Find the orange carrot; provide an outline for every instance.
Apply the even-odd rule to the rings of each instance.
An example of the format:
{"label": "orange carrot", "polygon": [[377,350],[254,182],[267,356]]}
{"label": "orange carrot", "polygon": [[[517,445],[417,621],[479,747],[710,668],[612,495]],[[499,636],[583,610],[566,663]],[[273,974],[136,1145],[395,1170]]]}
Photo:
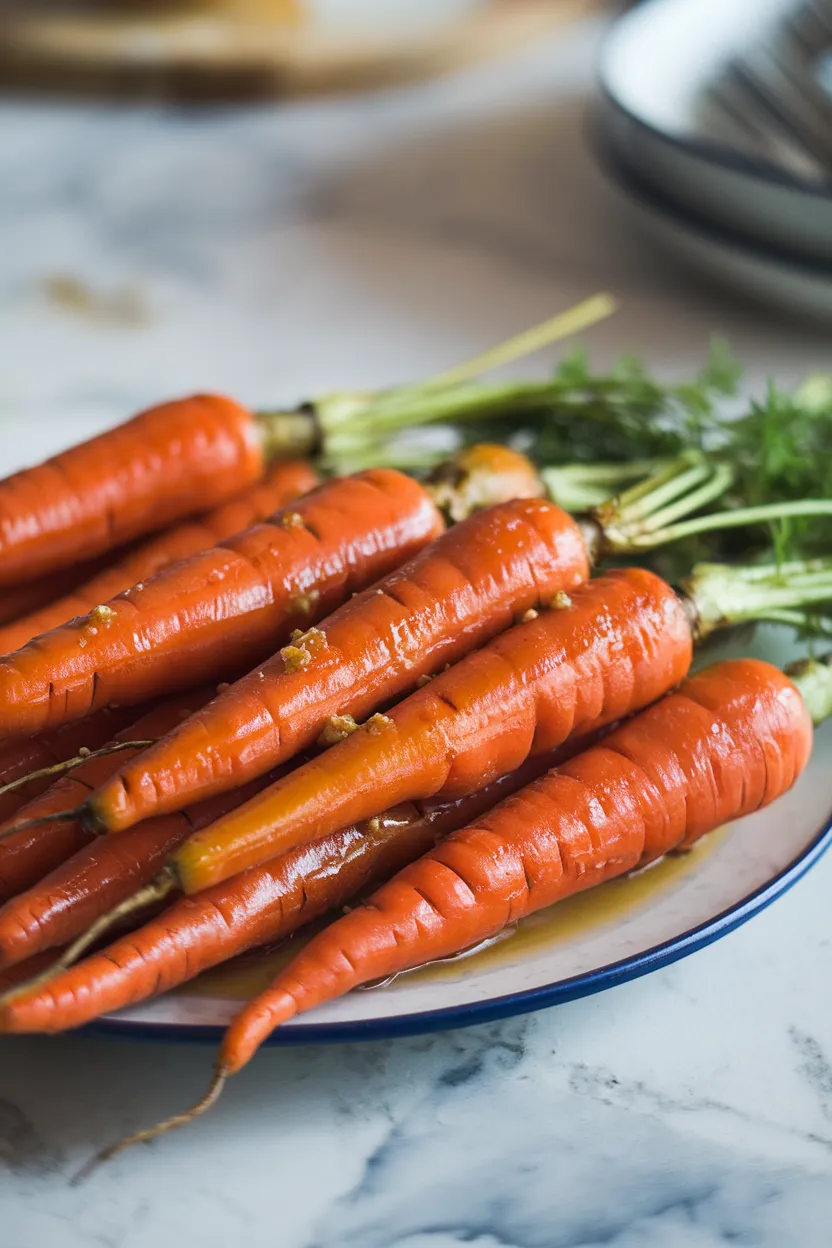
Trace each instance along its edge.
{"label": "orange carrot", "polygon": [[66,943],[88,928],[101,913],[109,910],[149,880],[168,855],[196,829],[202,828],[256,793],[277,774],[271,772],[240,789],[203,802],[184,811],[146,821],[116,838],[97,838],[85,844],[36,883],[0,905],[0,970],[42,951]]}
{"label": "orange carrot", "polygon": [[172,857],[166,870],[169,881],[192,894],[273,856],[371,816],[395,804],[439,795],[449,798],[461,796],[520,766],[528,755],[552,750],[576,734],[591,732],[647,705],[685,677],[692,657],[692,633],[682,601],[667,584],[648,571],[631,569],[613,572],[574,590],[566,604],[508,630],[408,697],[385,715],[374,715],[364,727],[204,831],[194,835]]}
{"label": "orange carrot", "polygon": [[[400,872],[369,899],[314,938],[264,994],[245,1007],[228,1031],[220,1053],[219,1070],[223,1076],[240,1070],[277,1025],[365,983],[472,947],[534,911],[642,865],[776,799],[790,787],[807,763],[812,743],[812,721],[799,691],[784,674],[767,664],[747,659],[724,662],[687,680],[680,690],[614,731],[608,738],[519,792]],[[22,1030],[36,1027],[50,1014],[51,1002],[32,998],[11,1009],[5,1026]]]}
{"label": "orange carrot", "polygon": [[128,422],[68,450],[34,468],[23,470],[0,482],[0,587],[34,579],[116,547],[134,538],[221,503],[261,476],[264,468],[263,441],[254,415],[222,395],[199,395],[150,408]]}
{"label": "orange carrot", "polygon": [[350,600],[323,622],[220,695],[210,705],[132,762],[124,763],[86,805],[91,826],[111,832],[254,778],[311,745],[323,728],[352,727],[351,716],[363,716],[416,686],[418,680],[439,670],[505,629],[517,616],[551,601],[556,592],[571,590],[589,576],[587,558],[578,526],[555,505],[539,499],[522,499],[479,512],[447,532],[386,579]]}
{"label": "orange carrot", "polygon": [[0,823],[10,820],[11,816],[27,802],[49,787],[52,781],[49,776],[33,774],[77,756],[79,749],[94,750],[106,744],[116,733],[135,718],[135,709],[106,707],[86,719],[65,725],[50,733],[0,744],[0,787],[31,777],[26,783],[0,793]]}
{"label": "orange carrot", "polygon": [[[54,783],[0,826],[0,834],[23,819],[53,820],[15,832],[0,843],[0,902],[4,902],[35,883],[92,839],[92,835],[75,820],[61,818],[62,813],[76,806],[118,766],[120,755],[114,753],[100,757],[93,757]],[[206,687],[168,699],[115,734],[114,742],[152,739],[201,706],[210,698],[214,687]]]}
{"label": "orange carrot", "polygon": [[123,558],[105,567],[88,579],[76,578],[70,592],[60,596],[57,590],[42,601],[47,605],[34,604],[29,613],[0,628],[0,651],[9,652],[23,645],[32,638],[84,613],[142,581],[157,574],[170,564],[202,551],[266,518],[283,505],[314,488],[320,481],[312,466],[299,459],[274,464],[262,482],[245,488],[239,496],[192,522],[182,524],[133,549]]}
{"label": "orange carrot", "polygon": [[[25,616],[37,612],[60,597],[67,594],[103,570],[122,552],[125,557],[132,547],[128,546],[121,552],[110,552],[95,559],[71,566],[37,580],[5,588],[0,596],[0,626],[11,624]],[[4,630],[0,635],[0,647],[6,645]]]}
{"label": "orange carrot", "polygon": [[312,623],[411,556],[442,529],[442,519],[422,486],[395,470],[378,469],[328,483],[272,517],[213,548],[174,565],[82,617],[37,638],[18,651],[0,658],[0,736],[29,735],[87,715],[104,704],[134,702],[246,669],[282,644],[295,626]]}
{"label": "orange carrot", "polygon": [[[56,1031],[81,1026],[97,1017],[167,990],[249,949],[276,942],[329,911],[337,909],[367,887],[373,887],[435,844],[441,837],[479,815],[544,772],[572,749],[527,760],[521,768],[468,797],[447,803],[405,803],[376,818],[342,830],[239,875],[192,898],[181,898],[142,926],[54,979],[48,994],[53,1008],[42,1020],[43,1030]],[[30,962],[45,946],[61,944],[76,935],[94,916],[88,875],[103,876],[109,905],[127,896],[123,869],[110,870],[116,854],[124,852],[133,886],[153,874],[144,851],[151,842],[153,866],[159,863],[165,827],[172,830],[181,815],[152,820],[115,837],[96,841],[33,890],[0,909],[0,953],[6,966],[25,956],[35,974],[49,970],[49,961]],[[216,802],[243,801],[238,792],[200,804],[208,818]],[[142,856],[142,870],[133,865]]]}

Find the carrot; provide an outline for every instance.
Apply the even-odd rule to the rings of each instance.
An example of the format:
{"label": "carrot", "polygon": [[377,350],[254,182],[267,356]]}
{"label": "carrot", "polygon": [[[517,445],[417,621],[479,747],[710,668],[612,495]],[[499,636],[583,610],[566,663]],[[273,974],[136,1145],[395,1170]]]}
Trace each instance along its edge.
{"label": "carrot", "polygon": [[254,527],[165,570],[84,616],[37,638],[18,651],[0,658],[0,735],[29,735],[88,714],[104,704],[134,702],[248,668],[282,643],[296,624],[308,625],[412,555],[442,529],[441,518],[422,486],[395,470],[378,469],[328,483]]}
{"label": "carrot", "polygon": [[146,821],[116,838],[97,838],[84,844],[32,886],[0,905],[0,970],[43,951],[66,943],[88,928],[98,916],[131,895],[135,889],[148,881],[166,858],[193,830],[202,828],[253,795],[276,775],[272,772],[242,788],[192,806],[188,810]]}
{"label": "carrot", "polygon": [[204,709],[134,761],[120,767],[86,804],[88,822],[97,830],[113,831],[253,778],[311,745],[330,720],[350,726],[349,716],[362,716],[414,687],[418,681],[504,630],[516,616],[550,601],[557,592],[570,590],[588,577],[588,564],[578,526],[556,506],[540,499],[522,499],[477,513],[447,532],[386,579],[349,601],[314,629],[225,691]]}
{"label": "carrot", "polygon": [[17,786],[0,792],[0,823],[7,820],[27,802],[49,787],[52,781],[43,771],[78,754],[79,749],[95,750],[110,740],[114,734],[135,718],[135,709],[106,707],[86,719],[65,725],[48,734],[6,742],[0,745],[0,790],[13,783]]}
{"label": "carrot", "polygon": [[594,731],[653,701],[685,676],[692,657],[692,637],[683,602],[660,578],[642,569],[613,572],[574,590],[568,603],[508,630],[405,699],[386,715],[374,715],[361,730],[301,767],[234,812],[189,840],[171,859],[166,870],[170,881],[191,894],[289,849],[359,821],[400,802],[441,795],[448,798],[461,796],[520,766],[527,756],[555,748],[574,735]]}
{"label": "carrot", "polygon": [[[59,1031],[81,1026],[95,1018],[170,989],[243,952],[265,944],[273,944],[378,883],[434,845],[443,836],[481,814],[573,751],[561,751],[531,759],[515,772],[462,799],[446,803],[404,803],[378,817],[347,828],[245,872],[192,898],[181,898],[139,928],[52,980],[48,993],[44,988],[40,1030]],[[51,971],[50,961],[30,962],[47,944],[58,945],[72,938],[93,915],[90,904],[72,907],[76,896],[89,892],[86,877],[123,849],[132,868],[141,842],[151,840],[154,865],[164,837],[147,835],[156,825],[173,827],[178,816],[163,817],[90,845],[66,865],[75,871],[57,872],[17,900],[21,907],[0,909],[0,949],[5,966],[24,956],[36,975]],[[123,871],[107,874],[105,886],[111,904],[127,895],[122,885]],[[218,803],[214,798],[200,805],[208,811]],[[149,859],[140,875],[150,878]],[[15,977],[15,984],[27,982],[23,975]],[[139,873],[133,870],[130,878],[137,884]]]}
{"label": "carrot", "polygon": [[[0,843],[0,902],[4,902],[35,883],[91,840],[91,834],[76,821],[63,818],[63,813],[75,806],[118,766],[119,754],[91,758],[30,801],[0,827],[0,834],[16,824],[22,816],[39,822],[35,825],[13,833]],[[206,702],[214,689],[206,687],[168,699],[116,733],[113,743],[154,738]]]}
{"label": "carrot", "polygon": [[[5,588],[0,598],[0,626],[10,624],[45,607],[61,596],[68,594],[77,587],[106,568],[113,558],[113,551],[97,558],[68,567],[62,571],[56,572],[36,580]],[[0,632],[0,645],[5,644],[4,634]],[[130,550],[129,546],[124,549],[125,554]]]}
{"label": "carrot", "polygon": [[102,569],[89,579],[75,578],[70,592],[58,597],[55,593],[44,599],[45,604],[29,613],[0,629],[0,651],[9,652],[23,645],[32,638],[78,616],[159,572],[170,564],[195,554],[267,517],[278,508],[314,488],[320,481],[313,467],[301,459],[275,463],[261,483],[245,488],[239,496],[192,522],[182,524],[133,549],[122,559]]}
{"label": "carrot", "polygon": [[725,661],[688,679],[679,690],[613,732],[609,737],[516,794],[400,872],[369,899],[313,939],[263,995],[245,1007],[226,1034],[218,1066],[225,1075],[239,1070],[278,1024],[360,985],[463,950],[491,937],[532,912],[644,864],[676,848],[686,847],[714,828],[759,809],[787,791],[807,763],[812,743],[812,720],[799,691],[784,673],[758,660]]}
{"label": "carrot", "polygon": [[254,415],[231,400],[218,395],[199,395],[150,408],[126,423],[66,451],[45,462],[0,481],[0,587],[36,579],[76,561],[86,559],[194,513],[216,506],[262,476],[265,452]]}

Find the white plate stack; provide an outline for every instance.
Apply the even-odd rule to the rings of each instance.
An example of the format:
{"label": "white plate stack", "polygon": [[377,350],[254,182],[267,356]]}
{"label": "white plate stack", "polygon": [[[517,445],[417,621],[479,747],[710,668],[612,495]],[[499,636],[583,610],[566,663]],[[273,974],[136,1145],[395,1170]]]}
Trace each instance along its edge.
{"label": "white plate stack", "polygon": [[[778,119],[775,100],[744,93],[743,68],[780,74],[780,62],[794,23],[816,18],[815,10],[791,0],[647,0],[616,23],[601,53],[601,97],[594,134],[600,162],[654,240],[673,247],[697,267],[759,298],[800,313],[832,320],[832,160],[824,160],[825,145],[832,156],[832,96],[824,91],[823,66],[832,64],[832,8],[817,0],[818,16],[817,77],[793,93],[793,102],[818,129],[816,151],[809,151]],[[822,46],[827,13],[830,21],[830,47]]]}

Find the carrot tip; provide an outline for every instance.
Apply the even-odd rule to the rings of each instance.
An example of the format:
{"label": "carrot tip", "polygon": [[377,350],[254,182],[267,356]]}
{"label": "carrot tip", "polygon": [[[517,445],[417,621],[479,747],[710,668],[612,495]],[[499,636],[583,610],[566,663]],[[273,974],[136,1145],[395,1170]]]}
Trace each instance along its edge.
{"label": "carrot tip", "polygon": [[67,822],[80,818],[83,813],[83,806],[71,809],[57,812],[22,821],[0,832],[0,842],[20,832],[31,830],[58,821]]}
{"label": "carrot tip", "polygon": [[75,756],[15,778],[0,787],[0,796],[24,786],[34,780],[60,776],[95,759],[131,749],[145,749],[157,743],[158,738],[150,740],[124,741],[114,743],[95,750],[81,747]]}
{"label": "carrot tip", "polygon": [[78,1186],[87,1179],[100,1166],[107,1163],[127,1148],[140,1143],[148,1143],[154,1139],[170,1131],[189,1124],[212,1107],[219,1098],[229,1074],[225,1067],[220,1065],[216,1069],[210,1085],[204,1096],[191,1108],[153,1126],[126,1137],[96,1153],[70,1180],[70,1186]]}

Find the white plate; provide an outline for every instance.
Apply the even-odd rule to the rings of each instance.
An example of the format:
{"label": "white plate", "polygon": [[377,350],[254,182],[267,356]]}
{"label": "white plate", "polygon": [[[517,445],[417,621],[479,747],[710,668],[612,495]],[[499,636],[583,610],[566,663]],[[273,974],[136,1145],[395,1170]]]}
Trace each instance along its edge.
{"label": "white plate", "polygon": [[790,314],[825,321],[832,320],[832,264],[814,263],[723,229],[661,196],[638,175],[611,154],[604,126],[596,148],[602,167],[619,193],[622,204],[650,243],[674,252],[700,275],[705,275],[757,301],[778,306]]}
{"label": "white plate", "polygon": [[[613,882],[528,919],[517,932],[484,952],[430,970],[403,975],[387,986],[359,991],[282,1026],[272,1036],[273,1043],[331,1042],[420,1032],[466,1025],[539,1008],[599,991],[658,968],[724,936],[773,901],[819,858],[832,840],[832,724],[819,732],[813,759],[797,786],[774,806],[706,839],[687,857],[668,859],[631,878]],[[236,986],[233,968],[210,973],[188,991],[177,990],[155,1001],[100,1020],[93,1029],[151,1037],[216,1040],[240,1006],[242,986],[268,979],[268,958],[238,963]],[[789,655],[787,633],[768,628],[753,649],[781,663]]]}
{"label": "white plate", "polygon": [[708,86],[728,59],[764,36],[766,28],[794,4],[788,0],[648,0],[616,23],[602,51],[600,71],[604,128],[616,156],[664,198],[744,237],[782,248],[798,256],[832,262],[832,182],[806,181],[711,138],[702,119],[702,105]]}

